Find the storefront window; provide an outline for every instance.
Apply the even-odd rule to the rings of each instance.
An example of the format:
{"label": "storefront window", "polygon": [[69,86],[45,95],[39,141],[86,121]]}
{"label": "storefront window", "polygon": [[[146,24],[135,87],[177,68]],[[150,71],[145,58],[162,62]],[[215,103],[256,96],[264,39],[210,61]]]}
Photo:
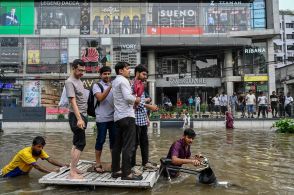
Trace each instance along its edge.
{"label": "storefront window", "polygon": [[266,42],[258,42],[254,43],[250,46],[244,48],[243,51],[243,73],[246,74],[266,74],[268,70],[267,66],[268,66],[267,50],[267,46]]}
{"label": "storefront window", "polygon": [[41,1],[37,3],[36,3],[38,19],[37,26],[38,29],[79,29],[80,27],[80,4],[82,4],[78,1]]}
{"label": "storefront window", "polygon": [[3,74],[10,73],[22,73],[23,71],[23,61],[22,63],[23,55],[23,38],[11,37],[4,37],[0,38],[0,68],[2,72],[3,70]]}
{"label": "storefront window", "polygon": [[68,40],[63,38],[51,38],[53,39],[45,38],[39,39],[28,39],[27,50],[27,65],[26,69],[27,73],[66,73],[67,69],[68,53],[67,48],[68,50]]}
{"label": "storefront window", "polygon": [[192,62],[192,77],[199,78],[217,78],[221,77],[221,71],[220,64],[217,58],[216,57],[208,56],[204,56],[202,57],[197,59]]}
{"label": "storefront window", "polygon": [[144,10],[141,6],[145,4],[135,3],[130,4],[128,3],[123,3],[119,5],[116,3],[92,3],[92,19],[91,23],[92,27],[92,31],[91,34],[137,34],[144,33],[145,28],[143,28],[145,21],[145,15]]}

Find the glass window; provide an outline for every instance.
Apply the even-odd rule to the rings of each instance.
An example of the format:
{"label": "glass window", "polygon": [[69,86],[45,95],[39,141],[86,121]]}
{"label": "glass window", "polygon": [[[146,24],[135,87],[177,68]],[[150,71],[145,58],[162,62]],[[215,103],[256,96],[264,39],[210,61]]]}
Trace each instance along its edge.
{"label": "glass window", "polygon": [[287,45],[287,50],[294,50],[294,45]]}
{"label": "glass window", "polygon": [[54,1],[41,1],[38,5],[40,6],[36,9],[38,17],[37,26],[38,29],[79,29],[80,27],[80,21],[81,16],[80,9],[80,3],[77,1],[73,1],[66,3],[61,3],[61,1],[57,1],[53,3],[52,2]]}
{"label": "glass window", "polygon": [[288,39],[294,39],[294,34],[287,34],[286,37]]}
{"label": "glass window", "polygon": [[1,44],[0,47],[0,68],[4,73],[22,73],[23,71],[23,60],[22,62],[23,56],[23,38],[13,37],[3,37],[1,38],[0,39]]}
{"label": "glass window", "polygon": [[286,28],[294,28],[294,23],[286,23]]}
{"label": "glass window", "polygon": [[27,73],[66,73],[67,69],[68,55],[67,47],[68,49],[68,40],[64,38],[42,38],[40,39],[28,39],[27,50]]}

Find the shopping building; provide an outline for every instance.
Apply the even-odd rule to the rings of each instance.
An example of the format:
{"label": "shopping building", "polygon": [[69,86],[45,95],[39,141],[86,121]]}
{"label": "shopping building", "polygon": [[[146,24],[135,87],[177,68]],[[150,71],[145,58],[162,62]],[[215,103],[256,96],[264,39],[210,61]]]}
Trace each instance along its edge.
{"label": "shopping building", "polygon": [[119,61],[128,61],[132,67],[140,63],[148,65],[149,74],[148,85],[150,96],[160,105],[163,95],[168,95],[174,104],[179,96],[183,100],[198,93],[204,102],[208,96],[224,91],[230,95],[234,92],[242,92],[251,89],[256,92],[260,91],[269,92],[275,90],[275,77],[273,37],[280,33],[278,0],[237,0],[229,1],[209,0],[159,1],[155,0],[147,1],[139,1],[80,0],[78,1],[12,1],[0,1],[0,37],[1,41],[0,52],[1,86],[0,92],[1,100],[1,106],[40,106],[53,107],[57,106],[64,81],[70,73],[70,64],[75,58],[80,58],[87,63],[84,84],[88,87],[97,80],[99,68],[104,65],[113,67]]}

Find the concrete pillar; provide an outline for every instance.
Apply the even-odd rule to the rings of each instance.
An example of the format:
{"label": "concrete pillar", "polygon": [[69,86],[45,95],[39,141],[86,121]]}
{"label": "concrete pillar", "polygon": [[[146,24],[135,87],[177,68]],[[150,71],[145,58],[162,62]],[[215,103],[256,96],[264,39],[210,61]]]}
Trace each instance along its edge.
{"label": "concrete pillar", "polygon": [[154,50],[150,50],[149,52],[148,50],[148,70],[149,78],[148,76],[149,90],[149,94],[153,101],[154,104],[156,102],[155,97],[156,97],[155,94],[156,90],[155,81],[155,52]]}
{"label": "concrete pillar", "polygon": [[283,85],[284,91],[284,95],[286,95],[287,94],[289,90],[288,91],[288,86],[286,82],[284,82]]}
{"label": "concrete pillar", "polygon": [[276,91],[276,80],[275,76],[274,53],[274,48],[273,39],[269,39],[267,42],[268,52],[268,78],[269,76],[268,85],[269,94],[273,93],[272,92],[272,91]]}
{"label": "concrete pillar", "polygon": [[225,69],[224,73],[226,78],[225,81],[226,92],[228,96],[234,95],[233,94],[233,90],[234,90],[233,86],[233,82],[231,81],[230,81],[233,76],[233,63],[232,52],[231,50],[227,50],[226,52],[225,50],[225,54],[224,65]]}
{"label": "concrete pillar", "polygon": [[191,70],[192,72],[191,67],[192,61],[191,60],[187,60],[187,74],[188,72],[191,76]]}

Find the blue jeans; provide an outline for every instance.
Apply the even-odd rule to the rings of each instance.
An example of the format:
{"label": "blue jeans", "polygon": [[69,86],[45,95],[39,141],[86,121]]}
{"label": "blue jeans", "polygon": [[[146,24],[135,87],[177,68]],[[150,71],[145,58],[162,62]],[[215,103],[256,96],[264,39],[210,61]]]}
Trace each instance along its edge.
{"label": "blue jeans", "polygon": [[248,113],[252,113],[253,115],[254,109],[254,105],[247,105],[247,107]]}
{"label": "blue jeans", "polygon": [[111,122],[104,122],[100,123],[96,122],[97,130],[98,131],[97,134],[95,149],[99,151],[102,151],[103,147],[104,142],[105,143],[107,132],[108,129],[109,131],[109,141],[110,149],[112,149],[114,144],[115,136],[116,131],[114,121],[109,121]]}

